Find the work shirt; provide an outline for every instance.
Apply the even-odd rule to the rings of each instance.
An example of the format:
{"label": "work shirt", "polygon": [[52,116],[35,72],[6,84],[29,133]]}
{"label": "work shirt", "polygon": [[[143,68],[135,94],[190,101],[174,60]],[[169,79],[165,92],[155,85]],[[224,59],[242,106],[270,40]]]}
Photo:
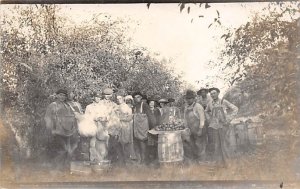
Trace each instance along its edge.
{"label": "work shirt", "polygon": [[[229,123],[237,114],[238,112],[238,108],[234,105],[228,101],[224,99],[223,100],[219,99],[215,100],[213,100],[209,102],[205,111],[206,115],[207,120],[208,118],[209,123],[209,127],[216,129],[222,128],[225,122]],[[232,111],[230,112],[232,113],[228,114],[228,110]],[[223,116],[225,120],[223,122],[222,119]],[[219,111],[220,109],[221,111],[221,112]]]}
{"label": "work shirt", "polygon": [[203,96],[198,96],[197,98],[197,102],[202,105],[205,110],[207,106],[210,101],[212,101],[212,98],[208,95],[207,94],[206,98],[201,97]]}

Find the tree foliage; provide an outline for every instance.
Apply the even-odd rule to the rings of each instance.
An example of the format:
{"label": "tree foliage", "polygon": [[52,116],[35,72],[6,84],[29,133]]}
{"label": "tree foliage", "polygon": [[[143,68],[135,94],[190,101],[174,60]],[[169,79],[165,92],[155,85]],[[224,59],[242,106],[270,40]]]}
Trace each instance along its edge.
{"label": "tree foliage", "polygon": [[90,103],[90,94],[95,91],[99,91],[104,87],[111,87],[118,92],[128,93],[139,90],[148,95],[158,94],[163,95],[177,94],[181,85],[180,77],[175,75],[167,65],[154,57],[144,48],[140,47],[134,49],[129,46],[130,39],[126,36],[127,28],[126,20],[116,19],[104,14],[95,15],[90,22],[80,25],[68,25],[67,19],[59,14],[59,8],[55,5],[33,5],[25,7],[21,6],[13,8],[9,14],[3,14],[1,28],[1,89],[2,118],[6,121],[6,125],[10,126],[21,139],[21,143],[32,149],[35,153],[45,145],[45,135],[42,121],[46,106],[51,102],[51,96],[59,87],[74,91],[78,96],[80,101],[84,106]]}
{"label": "tree foliage", "polygon": [[[294,4],[287,6],[283,4],[280,11],[270,11],[265,15],[256,15],[251,22],[248,22],[232,32],[225,33],[222,37],[226,42],[226,50],[223,51],[219,66],[223,67],[224,71],[230,70],[231,77],[227,79],[233,87],[233,91],[238,89],[242,96],[248,96],[244,100],[244,107],[240,113],[254,114],[259,112],[274,113],[279,115],[285,112],[291,112],[296,113],[297,99],[296,85],[297,79],[297,73],[299,73],[299,67],[297,55],[299,54],[299,45],[300,41],[299,34],[299,10],[294,8]],[[231,101],[241,101],[242,98],[237,98],[233,97]],[[230,98],[233,94],[229,92],[226,97]],[[235,102],[238,104],[243,104],[240,102]]]}

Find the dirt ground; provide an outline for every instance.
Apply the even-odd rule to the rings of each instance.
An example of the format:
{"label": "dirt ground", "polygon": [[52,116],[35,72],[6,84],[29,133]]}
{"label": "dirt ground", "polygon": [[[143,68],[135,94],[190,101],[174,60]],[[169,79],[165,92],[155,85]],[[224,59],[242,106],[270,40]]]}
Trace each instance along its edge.
{"label": "dirt ground", "polygon": [[[10,160],[2,160],[6,164],[0,168],[1,172],[0,183],[41,183],[64,182],[81,183],[92,182],[139,181],[255,181],[275,181],[287,183],[292,182],[300,183],[300,136],[290,134],[282,127],[274,128],[274,124],[270,124],[273,128],[268,130],[265,134],[265,139],[262,145],[251,146],[247,152],[240,154],[229,162],[228,168],[218,168],[214,166],[206,164],[191,163],[162,165],[158,167],[149,167],[133,165],[126,167],[114,167],[101,173],[93,173],[89,175],[80,175],[58,172],[54,172],[51,168],[50,164],[46,163],[25,161],[20,163],[20,166],[16,166]],[[289,187],[293,189],[298,187]]]}
{"label": "dirt ground", "polygon": [[166,181],[170,180],[175,181],[188,181],[211,180],[267,180],[290,181],[298,181],[298,177],[300,172],[300,168],[297,169],[297,158],[300,157],[296,149],[299,149],[300,145],[299,139],[295,137],[281,136],[267,136],[265,143],[259,146],[252,146],[251,150],[231,160],[227,168],[218,168],[208,164],[203,165],[195,163],[189,164],[173,164],[156,167],[130,166],[131,167],[114,167],[102,173],[93,173],[89,175],[76,175],[68,173],[55,172],[51,171],[51,167],[32,162],[22,164],[19,169],[7,169],[2,171],[1,180],[5,182],[19,182],[23,183],[46,182],[90,182],[113,181]]}

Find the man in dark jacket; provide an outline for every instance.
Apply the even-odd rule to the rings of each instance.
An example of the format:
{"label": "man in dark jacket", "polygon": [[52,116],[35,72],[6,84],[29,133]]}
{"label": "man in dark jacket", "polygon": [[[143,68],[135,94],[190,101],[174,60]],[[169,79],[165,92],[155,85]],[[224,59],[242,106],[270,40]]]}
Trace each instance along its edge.
{"label": "man in dark jacket", "polygon": [[139,92],[137,92],[132,95],[134,99],[135,103],[134,109],[133,114],[134,112],[134,141],[135,145],[136,153],[140,158],[140,163],[142,164],[146,163],[147,151],[147,141],[149,128],[150,129],[154,127],[155,119],[153,114],[152,114],[150,109],[147,103],[142,102],[142,94]]}
{"label": "man in dark jacket", "polygon": [[[148,153],[149,163],[154,165],[155,164],[158,157],[158,153],[157,155],[158,149],[158,136],[150,133],[148,133]],[[161,115],[160,111],[157,107],[157,102],[153,96],[152,98],[148,99],[148,102],[151,112],[155,119],[154,120],[153,126],[155,127],[159,125],[160,123]]]}
{"label": "man in dark jacket", "polygon": [[56,101],[51,103],[47,108],[46,113],[44,119],[45,119],[46,127],[51,133],[52,137],[51,136],[50,149],[51,153],[56,169],[63,170],[69,169],[70,163],[73,153],[77,147],[79,139],[78,134],[77,128],[77,124],[74,113],[71,108],[66,102],[68,93],[65,89],[61,89],[56,92],[57,97]]}

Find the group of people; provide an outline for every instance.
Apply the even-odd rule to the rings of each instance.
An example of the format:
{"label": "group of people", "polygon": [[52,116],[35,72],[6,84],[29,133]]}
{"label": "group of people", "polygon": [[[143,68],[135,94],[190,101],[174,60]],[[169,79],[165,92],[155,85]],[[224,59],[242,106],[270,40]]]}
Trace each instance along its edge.
{"label": "group of people", "polygon": [[226,100],[218,98],[220,91],[218,88],[200,89],[197,93],[192,90],[187,90],[184,96],[185,102],[184,107],[180,108],[175,106],[175,99],[171,98],[149,98],[137,91],[131,95],[116,95],[111,88],[107,88],[99,92],[92,93],[93,102],[86,107],[84,112],[79,102],[77,101],[73,92],[69,93],[67,90],[61,89],[56,92],[56,100],[48,105],[45,115],[46,128],[51,132],[50,150],[54,163],[57,168],[69,168],[70,160],[78,160],[74,154],[79,148],[81,142],[88,141],[89,147],[88,152],[88,160],[92,163],[100,163],[104,161],[109,161],[113,164],[120,165],[140,164],[143,165],[153,165],[158,164],[158,139],[157,135],[150,134],[148,131],[158,126],[169,122],[175,119],[180,121],[181,119],[186,132],[182,135],[184,154],[184,160],[191,162],[199,162],[208,161],[218,163],[225,165],[229,152],[226,147],[226,138],[225,133],[232,118],[237,114],[238,108]]}

